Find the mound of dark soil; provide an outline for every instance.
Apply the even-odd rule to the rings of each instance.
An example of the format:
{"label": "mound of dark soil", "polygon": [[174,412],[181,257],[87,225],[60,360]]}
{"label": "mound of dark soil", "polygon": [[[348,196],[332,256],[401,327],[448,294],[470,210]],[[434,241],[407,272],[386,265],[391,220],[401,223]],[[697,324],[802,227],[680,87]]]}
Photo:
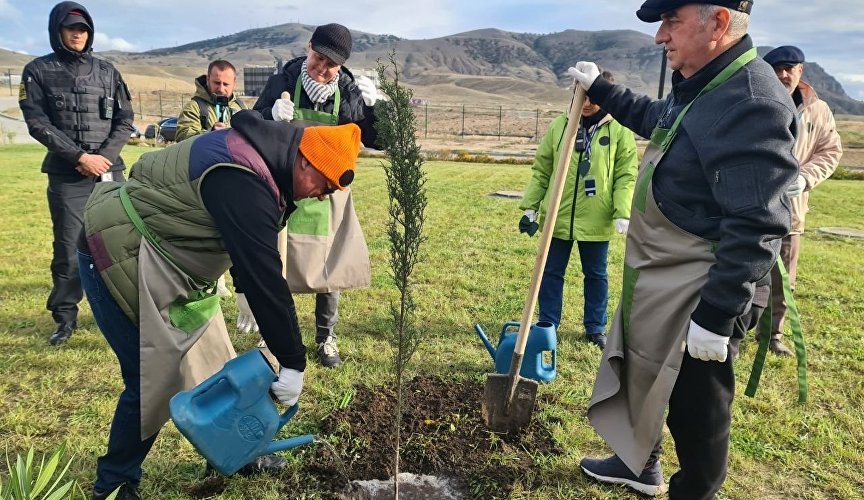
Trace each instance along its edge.
{"label": "mound of dark soil", "polygon": [[[456,480],[465,485],[471,496],[482,498],[506,497],[517,480],[529,489],[535,475],[530,472],[534,465],[532,456],[560,454],[549,431],[535,417],[529,426],[518,434],[495,434],[487,430],[481,418],[482,384],[474,382],[456,382],[432,377],[417,377],[406,384],[402,418],[402,443],[400,472],[441,476]],[[317,478],[321,491],[337,492],[346,486],[348,477],[352,480],[387,479],[393,475],[395,393],[388,388],[370,388],[358,386],[354,398],[347,407],[333,413],[323,421],[320,436],[332,443],[340,458],[336,459],[326,446],[319,446],[306,471]],[[542,411],[539,399],[535,414]]]}

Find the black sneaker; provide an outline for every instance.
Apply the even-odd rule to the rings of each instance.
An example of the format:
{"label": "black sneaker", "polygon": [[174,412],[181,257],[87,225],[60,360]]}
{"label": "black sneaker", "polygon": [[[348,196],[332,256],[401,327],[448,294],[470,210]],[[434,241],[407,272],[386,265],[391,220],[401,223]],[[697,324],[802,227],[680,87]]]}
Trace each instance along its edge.
{"label": "black sneaker", "polygon": [[782,357],[792,357],[794,354],[789,348],[784,345],[780,339],[771,339],[769,342],[769,350],[776,355]]}
{"label": "black sneaker", "polygon": [[330,368],[338,367],[342,363],[336,343],[336,335],[329,335],[322,341],[318,342],[316,352],[323,367]]}
{"label": "black sneaker", "polygon": [[586,334],[586,337],[589,342],[599,347],[601,350],[605,348],[607,340],[606,334],[601,333],[594,334]]}
{"label": "black sneaker", "polygon": [[67,342],[78,324],[74,322],[62,322],[57,324],[55,330],[49,338],[49,343],[56,346]]}
{"label": "black sneaker", "polygon": [[[128,483],[125,483],[120,486],[115,500],[141,500],[136,487],[132,486]],[[100,492],[94,491],[92,493],[91,500],[106,500],[114,491]]]}
{"label": "black sneaker", "polygon": [[581,459],[580,466],[584,473],[600,482],[625,485],[645,495],[652,496],[658,496],[667,490],[659,461],[655,461],[646,467],[637,478],[616,454],[605,459],[591,458]]}

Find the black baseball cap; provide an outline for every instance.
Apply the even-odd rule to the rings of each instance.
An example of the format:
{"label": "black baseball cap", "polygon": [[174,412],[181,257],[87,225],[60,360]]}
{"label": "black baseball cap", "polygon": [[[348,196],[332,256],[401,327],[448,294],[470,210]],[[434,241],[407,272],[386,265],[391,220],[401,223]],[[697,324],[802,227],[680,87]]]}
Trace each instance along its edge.
{"label": "black baseball cap", "polygon": [[641,20],[645,22],[651,23],[660,21],[663,14],[688,4],[711,4],[725,7],[749,14],[752,8],[753,0],[700,0],[696,1],[692,0],[646,0],[636,13],[637,17]]}

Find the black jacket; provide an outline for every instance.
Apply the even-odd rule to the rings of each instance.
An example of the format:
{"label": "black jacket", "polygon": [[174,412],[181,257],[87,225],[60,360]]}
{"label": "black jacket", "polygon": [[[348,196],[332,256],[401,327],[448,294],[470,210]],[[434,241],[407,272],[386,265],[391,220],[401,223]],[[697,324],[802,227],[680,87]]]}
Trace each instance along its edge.
{"label": "black jacket", "polygon": [[32,60],[23,68],[19,104],[31,135],[49,150],[43,162],[42,171],[51,174],[81,178],[75,168],[81,155],[88,153],[103,155],[114,163],[111,171],[124,170],[123,162],[119,155],[122,148],[128,141],[132,130],[134,115],[128,90],[120,74],[109,61],[91,56],[94,31],[90,32],[83,52],[72,52],[63,45],[60,33],[60,24],[70,10],[80,10],[90,25],[94,26],[92,18],[83,6],[74,2],[61,2],[52,9],[49,18],[49,36],[54,53]]}
{"label": "black jacket", "polygon": [[[780,239],[788,233],[791,225],[791,210],[786,190],[798,173],[798,164],[792,153],[797,130],[794,104],[768,64],[757,57],[721,86],[703,95],[692,106],[679,127],[678,135],[653,174],[653,194],[662,213],[673,223],[688,232],[716,243],[716,261],[709,270],[709,278],[701,293],[701,300],[692,316],[694,322],[714,333],[730,336],[735,319],[748,309],[753,295],[754,284],[769,272],[779,253]],[[728,64],[752,47],[750,36],[746,37],[688,79],[674,72],[672,93],[663,101],[637,95],[624,87],[598,79],[588,92],[588,96],[621,123],[643,137],[649,137],[657,124],[669,127],[683,107],[694,99],[701,89]]]}
{"label": "black jacket", "polygon": [[[365,105],[360,91],[355,82],[353,75],[348,68],[342,66],[339,76],[339,87],[341,95],[341,100],[339,112],[339,125],[354,123],[361,128],[361,139],[365,147],[380,149],[377,143],[377,134],[374,128],[374,108]],[[285,64],[281,72],[270,77],[260,96],[252,108],[258,111],[268,120],[272,120],[272,106],[284,90],[290,92],[293,100],[296,84],[302,68],[302,64],[306,57],[302,56],[294,59]],[[316,109],[303,88],[300,98],[300,108],[305,109]],[[334,105],[334,99],[332,96],[317,110],[332,113]]]}

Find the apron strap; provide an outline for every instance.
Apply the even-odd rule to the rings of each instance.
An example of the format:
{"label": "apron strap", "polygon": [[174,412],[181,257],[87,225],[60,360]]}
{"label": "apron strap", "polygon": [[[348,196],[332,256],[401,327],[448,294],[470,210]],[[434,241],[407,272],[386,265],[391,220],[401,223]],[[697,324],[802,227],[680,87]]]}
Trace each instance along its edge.
{"label": "apron strap", "polygon": [[[807,402],[809,389],[807,378],[806,357],[806,352],[800,320],[799,312],[792,293],[790,281],[782,259],[778,258],[777,263],[782,279],[782,286],[785,300],[787,304],[787,311],[796,351],[798,391],[798,402],[802,404]],[[768,304],[761,317],[757,328],[757,336],[759,344],[745,394],[750,397],[754,396],[758,387],[769,345],[772,325],[772,315],[771,300]]]}
{"label": "apron strap", "polygon": [[184,274],[188,276],[194,281],[204,286],[204,288],[215,288],[216,282],[201,278],[191,273],[176,261],[160,244],[161,238],[149,229],[134,207],[128,194],[127,189],[127,184],[123,184],[119,190],[119,195],[121,203],[128,217],[136,229],[154,248],[163,258],[174,266]]}
{"label": "apron strap", "polygon": [[300,103],[300,96],[303,89],[301,82],[302,78],[298,76],[295,85],[293,101],[295,108],[295,118],[309,122],[319,123],[323,125],[338,125],[340,107],[341,105],[341,93],[338,84],[333,95],[334,99],[333,112],[329,113],[301,108]]}

